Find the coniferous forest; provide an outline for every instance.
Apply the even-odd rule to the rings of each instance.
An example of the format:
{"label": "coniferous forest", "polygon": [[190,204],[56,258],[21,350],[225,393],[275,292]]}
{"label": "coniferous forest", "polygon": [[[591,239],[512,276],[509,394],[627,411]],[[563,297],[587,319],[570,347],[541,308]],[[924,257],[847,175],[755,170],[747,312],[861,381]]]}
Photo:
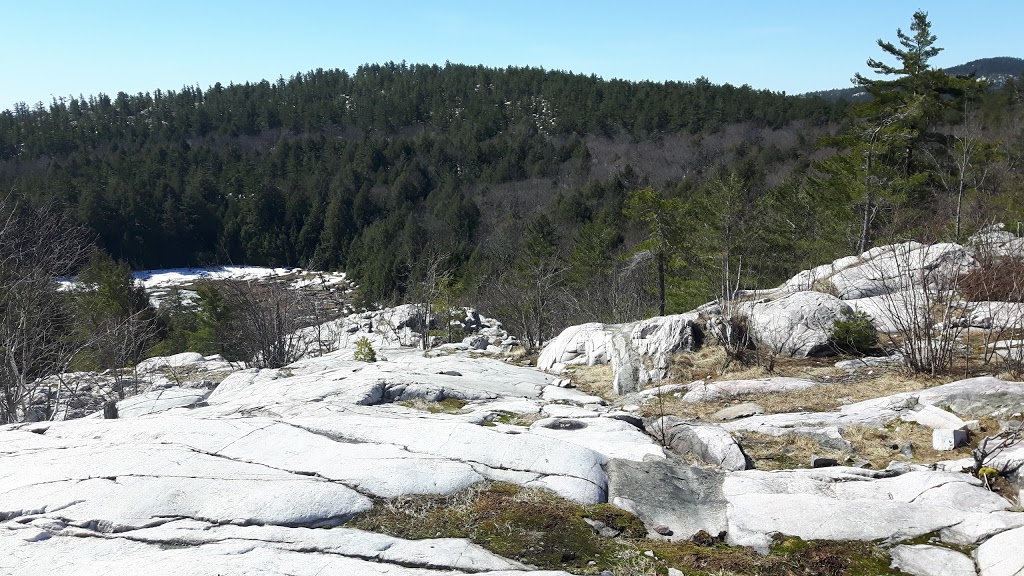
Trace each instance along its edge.
{"label": "coniferous forest", "polygon": [[571,291],[576,318],[618,320],[638,312],[679,311],[713,298],[721,289],[723,267],[744,286],[773,285],[799,270],[894,239],[961,240],[987,223],[1024,221],[1024,190],[1019,170],[1024,154],[1023,84],[1014,80],[994,89],[975,77],[947,75],[927,63],[938,45],[922,19],[908,48],[889,44],[868,63],[881,78],[854,78],[874,98],[855,104],[696,81],[690,82],[631,82],[536,68],[497,69],[464,65],[367,64],[354,71],[318,70],[251,84],[66,98],[0,112],[0,189],[21,204],[51,205],[86,226],[104,252],[136,269],[235,263],[346,270],[358,285],[364,305],[400,301],[441,258],[461,297],[479,301],[501,278],[522,290]]}

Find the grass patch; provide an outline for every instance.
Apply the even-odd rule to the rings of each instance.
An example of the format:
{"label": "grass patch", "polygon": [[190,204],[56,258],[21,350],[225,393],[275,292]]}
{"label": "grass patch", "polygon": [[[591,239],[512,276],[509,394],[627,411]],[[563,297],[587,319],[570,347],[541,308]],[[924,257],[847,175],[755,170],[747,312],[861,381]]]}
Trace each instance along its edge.
{"label": "grass patch", "polygon": [[435,414],[441,413],[448,414],[462,414],[467,412],[463,408],[467,403],[466,401],[453,398],[446,398],[440,401],[430,401],[420,398],[407,401],[399,402],[400,405],[413,409],[427,412]]}
{"label": "grass patch", "polygon": [[537,421],[544,418],[544,416],[538,412],[525,414],[501,411],[497,417],[496,422],[504,424],[525,427],[529,427]]}
{"label": "grass patch", "polygon": [[812,455],[833,458],[842,463],[852,454],[824,446],[812,437],[801,434],[789,434],[777,436],[754,432],[737,432],[734,436],[754,463],[755,468],[762,470],[778,470],[810,467]]}
{"label": "grass patch", "polygon": [[[889,556],[879,545],[860,542],[806,542],[793,538],[780,539],[766,557],[750,549],[730,546],[703,532],[690,541],[670,542],[645,539],[646,530],[635,516],[608,504],[585,506],[564,500],[547,491],[503,483],[482,483],[448,496],[409,496],[377,501],[373,509],[350,522],[347,526],[412,539],[452,537],[466,538],[497,554],[544,569],[565,570],[575,574],[610,573],[615,576],[663,576],[671,566],[690,576],[703,575],[756,574],[764,576],[869,574],[876,575],[899,574],[888,568]],[[599,537],[583,518],[600,521],[622,532],[618,538]]]}
{"label": "grass patch", "polygon": [[[861,458],[870,461],[875,467],[885,467],[892,459],[921,464],[929,464],[944,460],[951,460],[971,457],[971,452],[986,435],[995,434],[999,429],[999,424],[995,419],[987,418],[979,421],[981,432],[969,432],[969,441],[967,445],[951,451],[935,451],[932,446],[932,429],[913,422],[893,421],[883,429],[858,426],[851,427],[842,431],[842,437],[853,444],[855,453]],[[901,445],[910,443],[913,455],[912,459],[905,457],[896,450],[892,450],[892,445]]]}
{"label": "grass patch", "polygon": [[657,402],[650,402],[644,405],[644,415],[654,416],[664,410],[664,414],[680,416],[686,418],[697,418],[707,421],[716,411],[740,402],[755,402],[763,406],[767,414],[798,412],[824,412],[837,410],[843,405],[904,392],[916,391],[947,382],[946,380],[884,372],[869,380],[850,382],[825,382],[810,388],[789,392],[742,395],[708,402],[688,403],[672,396],[665,396],[660,407]]}
{"label": "grass patch", "polygon": [[[588,516],[588,508],[562,499],[547,491],[502,483],[482,483],[448,496],[407,496],[379,502],[371,511],[351,522],[349,526],[409,539],[448,537],[466,538],[502,556],[543,568],[572,570],[582,574],[596,574],[614,562],[615,547],[607,545],[582,518]],[[603,521],[607,519],[629,527],[639,521],[621,510],[613,514],[605,504],[591,513]]]}
{"label": "grass patch", "polygon": [[[736,433],[737,440],[758,469],[772,470],[810,467],[810,459],[812,455],[834,458],[841,464],[848,461],[867,461],[873,469],[883,469],[892,461],[920,464],[930,464],[943,460],[950,460],[970,457],[971,451],[983,437],[999,429],[996,420],[982,420],[982,432],[972,433],[969,445],[951,451],[937,451],[932,448],[932,430],[913,422],[904,422],[896,420],[882,429],[856,425],[845,429],[841,432],[841,437],[852,445],[850,450],[840,450],[824,445],[812,436],[797,434],[775,436],[746,431]],[[913,456],[907,457],[901,449],[909,443]]]}
{"label": "grass patch", "polygon": [[569,376],[574,386],[581,391],[587,394],[597,396],[612,402],[618,396],[614,393],[613,382],[613,370],[610,364],[589,366],[580,366],[573,368]]}

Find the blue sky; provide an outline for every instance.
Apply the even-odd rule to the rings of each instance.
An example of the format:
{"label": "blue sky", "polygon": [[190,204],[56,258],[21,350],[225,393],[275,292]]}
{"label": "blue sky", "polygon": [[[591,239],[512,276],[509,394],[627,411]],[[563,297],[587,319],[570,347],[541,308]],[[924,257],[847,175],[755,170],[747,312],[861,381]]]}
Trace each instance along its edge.
{"label": "blue sky", "polygon": [[865,59],[882,56],[875,39],[895,40],[896,28],[907,29],[915,9],[927,10],[943,51],[932,63],[944,67],[987,56],[1024,56],[1024,43],[1020,39],[1024,3],[1017,0],[905,2],[901,0],[813,1],[593,1],[429,2],[230,1],[116,2],[103,0],[62,2],[0,0],[0,67],[0,110],[20,101],[49,103],[53,96],[134,93],[192,85],[268,80],[318,68],[354,68],[365,62],[443,63],[447,61],[494,66],[531,65],[617,78],[689,81],[704,75],[715,83],[743,84],[790,93],[847,86],[855,71],[866,72]]}

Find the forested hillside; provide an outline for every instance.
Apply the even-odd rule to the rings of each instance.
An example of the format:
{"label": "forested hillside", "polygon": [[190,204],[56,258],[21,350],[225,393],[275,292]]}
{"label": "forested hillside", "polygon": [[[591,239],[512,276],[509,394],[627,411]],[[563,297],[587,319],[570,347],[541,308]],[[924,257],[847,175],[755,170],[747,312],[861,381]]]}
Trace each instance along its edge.
{"label": "forested hillside", "polygon": [[[533,68],[406,65],[364,65],[354,72],[318,70],[268,82],[131,95],[76,97],[0,113],[0,188],[22,203],[54,203],[94,232],[100,247],[136,269],[231,262],[348,270],[360,287],[364,304],[400,300],[441,267],[452,291],[499,305],[512,294],[570,289],[577,318],[620,319],[658,308],[658,272],[668,271],[667,308],[688,307],[721,293],[723,266],[740,285],[772,284],[800,269],[885,239],[951,237],[993,221],[1022,219],[1018,167],[1024,150],[1019,83],[1010,82],[995,91],[943,87],[933,71],[895,75],[920,87],[917,104],[883,99],[870,108],[706,82],[629,82]],[[673,238],[667,237],[658,215],[672,218]],[[876,87],[881,93],[904,93],[906,85]],[[909,121],[904,109],[918,105],[924,111]]]}

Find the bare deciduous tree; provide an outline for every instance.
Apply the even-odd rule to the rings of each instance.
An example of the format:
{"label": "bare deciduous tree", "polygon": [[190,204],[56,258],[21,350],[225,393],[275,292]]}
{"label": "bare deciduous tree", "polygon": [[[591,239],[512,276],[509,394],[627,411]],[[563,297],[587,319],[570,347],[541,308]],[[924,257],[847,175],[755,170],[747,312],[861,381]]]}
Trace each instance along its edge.
{"label": "bare deciduous tree", "polygon": [[965,312],[958,294],[958,282],[967,271],[969,259],[957,249],[945,251],[939,246],[923,246],[907,243],[893,246],[890,254],[878,257],[875,265],[866,265],[880,281],[885,292],[880,296],[882,310],[896,330],[889,333],[890,342],[903,353],[905,365],[912,371],[934,375],[946,372],[952,367],[962,348],[961,337],[966,329]]}
{"label": "bare deciduous tree", "polygon": [[305,320],[313,316],[310,299],[280,283],[261,283],[246,281],[226,281],[219,283],[216,287],[224,299],[228,312],[222,336],[233,352],[250,365],[263,368],[277,368],[293,362],[305,355],[311,345],[308,338],[298,330],[307,326]]}
{"label": "bare deciduous tree", "polygon": [[0,200],[0,357],[0,423],[20,421],[26,417],[26,410],[43,377],[64,372],[82,345],[72,337],[74,318],[55,281],[59,277],[71,274],[85,261],[91,251],[85,229],[72,223],[53,207],[36,207],[20,205],[10,197]]}

